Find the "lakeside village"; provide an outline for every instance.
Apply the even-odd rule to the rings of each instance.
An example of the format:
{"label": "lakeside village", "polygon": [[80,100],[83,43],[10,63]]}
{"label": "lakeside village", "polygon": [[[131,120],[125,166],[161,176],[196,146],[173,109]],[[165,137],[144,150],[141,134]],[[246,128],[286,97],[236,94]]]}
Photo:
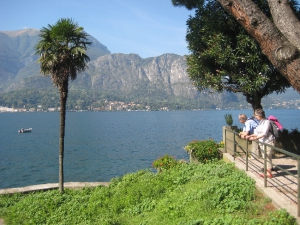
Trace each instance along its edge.
{"label": "lakeside village", "polygon": [[[75,109],[71,110],[66,110],[69,111],[151,111],[149,106],[145,106],[143,107],[139,104],[133,102],[127,103],[122,102],[118,101],[105,101],[105,105],[101,107],[91,107],[87,110],[81,110],[80,107],[75,107]],[[26,107],[20,108],[12,108],[0,106],[0,112],[53,112],[60,111],[60,107],[54,108],[48,108],[45,110],[42,105],[38,105],[37,108],[32,108],[26,109]],[[168,111],[168,107],[164,107],[159,110],[165,111]]]}
{"label": "lakeside village", "polygon": [[[151,111],[151,107],[149,106],[143,106],[140,104],[132,102],[127,103],[119,101],[105,101],[105,105],[97,108],[95,107],[90,107],[90,109],[86,110],[81,110],[80,107],[75,107],[75,109],[71,110],[66,110],[69,111],[73,111],[77,112],[84,111]],[[53,112],[60,111],[60,107],[56,108],[50,108],[44,109],[42,105],[39,105],[35,108],[31,108],[27,109],[25,106],[22,108],[12,108],[0,106],[0,113],[3,112]],[[291,100],[287,102],[279,102],[272,104],[272,106],[267,108],[270,109],[300,109],[300,99],[298,100]],[[167,107],[162,107],[157,110],[160,111],[167,111],[172,110]],[[216,110],[233,110],[237,108],[231,108],[227,107],[229,108],[216,108]],[[246,108],[241,105],[240,104],[241,108],[245,109]],[[251,105],[249,103],[249,109],[251,109]],[[199,109],[193,109],[196,110],[201,110]]]}

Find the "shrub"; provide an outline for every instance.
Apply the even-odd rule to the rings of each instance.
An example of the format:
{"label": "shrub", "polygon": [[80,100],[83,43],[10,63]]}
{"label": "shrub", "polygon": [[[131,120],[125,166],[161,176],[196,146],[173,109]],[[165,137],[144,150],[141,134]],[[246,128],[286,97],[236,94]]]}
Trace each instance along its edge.
{"label": "shrub", "polygon": [[[298,154],[299,156],[300,152],[300,133],[298,129],[299,128],[295,128],[290,130],[284,129],[282,131],[282,135],[278,138],[276,139],[275,146],[279,148],[283,149],[291,153]],[[279,153],[280,155],[281,153],[275,150],[273,151],[275,155]]]}
{"label": "shrub", "polygon": [[158,158],[159,159],[154,160],[152,164],[152,167],[159,170],[168,170],[173,167],[174,167],[179,163],[175,158],[174,156],[170,156],[167,154],[163,156]]}
{"label": "shrub", "polygon": [[224,148],[225,147],[225,143],[223,141],[219,141],[221,142],[217,145],[219,145],[219,148]]}
{"label": "shrub", "polygon": [[281,209],[270,213],[269,218],[270,216],[270,222],[267,224],[278,224],[293,225],[297,224],[296,219],[287,212],[286,209]]}
{"label": "shrub", "polygon": [[[300,133],[298,129],[299,128],[293,128],[295,129],[291,129],[290,133],[289,131],[288,134],[293,135],[299,135]],[[284,130],[286,130],[285,128]]]}
{"label": "shrub", "polygon": [[218,160],[220,155],[218,148],[222,146],[221,145],[217,143],[215,143],[213,139],[209,139],[207,140],[196,140],[189,142],[187,146],[184,147],[184,148],[190,155],[196,159],[201,163],[204,163],[215,160]]}
{"label": "shrub", "polygon": [[290,130],[290,131],[284,128],[283,130],[282,128],[282,136],[290,137],[291,136],[299,136],[300,134],[300,130],[299,132],[298,128],[294,128]]}
{"label": "shrub", "polygon": [[228,126],[232,126],[233,122],[233,119],[231,114],[225,114],[224,117],[226,122]]}

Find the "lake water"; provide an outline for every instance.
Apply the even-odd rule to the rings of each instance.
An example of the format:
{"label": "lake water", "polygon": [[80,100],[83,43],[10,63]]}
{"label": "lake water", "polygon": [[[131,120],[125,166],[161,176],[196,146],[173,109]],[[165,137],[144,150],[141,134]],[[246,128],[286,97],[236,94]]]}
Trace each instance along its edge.
{"label": "lake water", "polygon": [[[189,141],[196,139],[200,140],[212,138],[217,142],[222,141],[222,126],[226,125],[224,116],[227,112],[233,115],[235,125],[242,127],[237,118],[239,113],[251,114],[251,110],[212,110],[210,111],[184,111],[116,112],[67,112],[66,119],[65,151],[64,168],[65,182],[94,182],[109,181],[114,177],[139,170],[150,168],[153,161],[160,156],[168,154],[180,159],[188,159],[188,155],[183,148]],[[0,135],[0,189],[48,183],[58,183],[59,122],[59,112],[45,113],[0,113],[0,120],[1,124]],[[300,110],[266,110],[267,116],[272,115],[277,117],[286,129],[299,128]],[[33,128],[32,133],[19,134],[17,131],[22,128],[29,128]]]}

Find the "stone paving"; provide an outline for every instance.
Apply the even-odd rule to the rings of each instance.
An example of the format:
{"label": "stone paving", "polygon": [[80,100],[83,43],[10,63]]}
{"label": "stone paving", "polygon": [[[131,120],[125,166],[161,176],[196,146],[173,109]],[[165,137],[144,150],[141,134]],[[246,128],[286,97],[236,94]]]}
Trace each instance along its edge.
{"label": "stone paving", "polygon": [[[49,183],[47,184],[43,184],[28,186],[18,188],[14,188],[0,189],[0,194],[20,193],[24,193],[28,192],[45,190],[58,189],[58,183]],[[75,189],[80,189],[86,187],[93,187],[102,185],[104,186],[108,186],[109,184],[109,182],[68,182],[64,183],[64,188]]]}

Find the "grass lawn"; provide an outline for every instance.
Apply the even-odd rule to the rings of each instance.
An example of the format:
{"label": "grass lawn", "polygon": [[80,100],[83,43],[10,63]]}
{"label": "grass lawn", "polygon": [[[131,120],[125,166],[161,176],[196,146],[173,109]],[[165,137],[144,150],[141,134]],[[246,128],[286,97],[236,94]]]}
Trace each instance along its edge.
{"label": "grass lawn", "polygon": [[254,180],[248,177],[245,172],[236,169],[232,163],[227,163],[223,160],[204,164],[192,164],[181,163],[169,170],[164,170],[159,173],[154,173],[148,170],[143,170],[128,174],[118,178],[112,179],[110,186],[106,187],[85,188],[81,190],[72,190],[66,189],[64,193],[54,190],[24,194],[0,195],[0,217],[4,219],[6,224],[93,224],[110,225],[155,225],[159,224],[170,225],[180,224],[184,225],[241,224],[297,224],[295,218],[291,216],[284,210],[276,210],[269,200],[256,189]]}

